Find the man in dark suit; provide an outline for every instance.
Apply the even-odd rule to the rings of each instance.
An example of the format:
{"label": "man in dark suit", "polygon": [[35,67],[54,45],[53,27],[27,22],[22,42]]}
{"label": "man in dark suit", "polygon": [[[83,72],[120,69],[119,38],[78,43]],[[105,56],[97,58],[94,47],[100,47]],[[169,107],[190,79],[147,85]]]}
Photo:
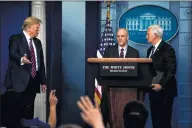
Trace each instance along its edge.
{"label": "man in dark suit", "polygon": [[155,70],[158,72],[162,72],[163,73],[162,78],[161,78],[159,83],[152,84],[152,88],[149,92],[149,97],[151,110],[151,114],[152,118],[153,128],[171,128],[171,124],[172,108],[174,98],[177,94],[176,80],[175,76],[176,70],[176,58],[174,49],[168,44],[162,40],[163,33],[163,29],[158,25],[152,25],[148,27],[147,34],[146,39],[147,37],[148,42],[152,44],[152,46],[148,49],[147,54],[147,58],[152,58]]}
{"label": "man in dark suit", "polygon": [[7,73],[5,78],[4,85],[6,89],[3,100],[4,100],[6,109],[12,112],[10,116],[9,113],[5,113],[4,117],[5,124],[9,127],[20,127],[18,123],[20,122],[20,118],[32,119],[34,111],[34,102],[36,94],[40,92],[40,85],[41,83],[42,93],[46,92],[47,87],[46,86],[46,81],[44,61],[42,45],[40,40],[37,37],[39,33],[41,20],[35,17],[29,17],[25,19],[22,27],[23,31],[21,34],[12,35],[9,39],[9,63]]}
{"label": "man in dark suit", "polygon": [[[118,29],[116,37],[117,39],[118,44],[114,46],[109,47],[106,49],[103,57],[106,58],[139,58],[139,54],[138,50],[135,49],[128,45],[129,35],[127,30],[123,28],[119,28],[121,29]],[[108,93],[108,88],[104,86],[103,89],[101,104],[100,103],[101,111],[103,116],[104,124],[106,125],[109,120],[109,109],[108,100],[108,96],[107,91]]]}
{"label": "man in dark suit", "polygon": [[126,29],[122,28],[120,28],[117,32],[117,38],[116,36],[118,44],[114,46],[109,47],[106,49],[103,57],[106,58],[139,58],[139,54],[138,50],[135,49],[128,45],[129,36],[128,35],[128,31]]}

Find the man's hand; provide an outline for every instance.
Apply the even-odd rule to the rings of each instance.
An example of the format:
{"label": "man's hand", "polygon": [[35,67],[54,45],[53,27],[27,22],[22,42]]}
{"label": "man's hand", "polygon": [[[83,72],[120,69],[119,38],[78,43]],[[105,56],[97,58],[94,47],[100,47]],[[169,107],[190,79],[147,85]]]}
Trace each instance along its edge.
{"label": "man's hand", "polygon": [[48,121],[48,123],[50,126],[50,128],[56,128],[57,117],[56,116],[56,106],[58,102],[58,100],[56,96],[55,95],[56,90],[51,90],[50,94],[49,95],[50,110]]}
{"label": "man's hand", "polygon": [[157,91],[158,91],[162,90],[162,86],[159,84],[152,84],[152,88],[153,86],[152,90]]}
{"label": "man's hand", "polygon": [[27,55],[26,54],[22,57],[21,62],[21,63],[26,64],[30,64],[31,62],[27,59]]}
{"label": "man's hand", "polygon": [[47,89],[47,86],[46,85],[42,85],[41,87],[42,91],[42,93],[45,93]]}
{"label": "man's hand", "polygon": [[58,102],[58,100],[56,96],[55,95],[56,90],[51,90],[49,97],[50,109],[52,107],[56,107],[56,106]]}
{"label": "man's hand", "polygon": [[95,103],[96,105],[94,106],[88,96],[83,96],[85,97],[81,97],[79,101],[77,103],[78,107],[82,110],[81,115],[81,116],[85,122],[92,126],[94,128],[104,128],[103,120],[102,115],[100,111],[99,106],[96,101]]}

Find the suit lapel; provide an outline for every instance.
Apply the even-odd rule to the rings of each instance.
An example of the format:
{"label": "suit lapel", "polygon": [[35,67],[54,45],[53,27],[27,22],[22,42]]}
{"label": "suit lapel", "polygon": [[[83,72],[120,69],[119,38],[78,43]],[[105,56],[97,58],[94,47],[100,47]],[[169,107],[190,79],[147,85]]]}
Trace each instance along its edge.
{"label": "suit lapel", "polygon": [[39,66],[40,64],[40,50],[38,46],[38,40],[35,38],[33,39],[36,51],[37,57],[37,62]]}
{"label": "suit lapel", "polygon": [[27,54],[27,57],[30,57],[30,52],[28,43],[26,38],[24,34],[22,32],[22,45],[25,51],[25,54]]}
{"label": "suit lapel", "polygon": [[[115,47],[116,50],[114,52],[116,58],[120,58],[119,53],[119,49],[118,44],[116,48]],[[127,51],[125,57],[126,58],[131,58],[131,55],[133,55],[128,52],[130,52],[129,49],[130,46],[128,44],[127,49]]]}
{"label": "suit lapel", "polygon": [[117,44],[114,52],[114,56],[115,58],[119,58],[119,51],[118,46]]}
{"label": "suit lapel", "polygon": [[125,58],[129,58],[129,54],[130,56],[129,51],[129,45],[127,45],[127,51],[125,57]]}
{"label": "suit lapel", "polygon": [[131,46],[127,45],[127,51],[125,57],[126,58],[132,58],[132,56],[129,56],[133,54],[129,53],[130,52],[129,47]]}
{"label": "suit lapel", "polygon": [[[161,54],[162,46],[163,46],[165,42],[162,40],[159,45],[155,51],[155,53],[150,57],[152,58],[156,58]],[[150,51],[151,53],[151,50]],[[149,52],[149,54],[150,54],[150,53]]]}
{"label": "suit lapel", "polygon": [[38,56],[40,53],[39,52],[37,40],[35,38],[33,39],[36,50]]}
{"label": "suit lapel", "polygon": [[148,49],[147,54],[147,58],[149,58],[150,52],[151,54],[152,46]]}

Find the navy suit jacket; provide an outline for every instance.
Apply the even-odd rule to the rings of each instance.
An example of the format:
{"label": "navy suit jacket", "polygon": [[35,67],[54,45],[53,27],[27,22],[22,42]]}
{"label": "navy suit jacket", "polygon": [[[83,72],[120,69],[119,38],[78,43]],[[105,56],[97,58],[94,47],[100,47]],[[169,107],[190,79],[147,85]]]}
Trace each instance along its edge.
{"label": "navy suit jacket", "polygon": [[[27,64],[21,65],[21,58],[25,55],[23,54],[27,54],[27,58],[30,60],[31,59],[30,54],[30,52],[27,40],[24,34],[22,33],[20,34],[12,35],[9,39],[9,62],[7,72],[5,76],[4,84],[3,86],[7,89],[12,89],[16,92],[21,92],[25,90],[28,84],[30,78],[32,66],[31,64]],[[45,71],[44,60],[43,52],[41,42],[39,39],[35,38],[33,38],[34,43],[36,48],[37,56],[38,69],[37,78],[38,78],[36,83],[38,83],[38,85],[33,85],[36,86],[36,92],[40,92],[40,89],[39,84],[44,85],[46,81]]]}
{"label": "navy suit jacket", "polygon": [[[165,95],[170,96],[176,96],[177,94],[177,87],[175,75],[176,73],[176,57],[174,49],[167,43],[162,40],[152,56],[151,57],[152,61],[153,59],[153,64],[156,71],[159,71],[164,73],[163,78],[161,79],[159,84],[164,88],[163,90],[165,94]],[[151,52],[152,48],[152,46],[148,49],[147,54],[147,58],[148,58]]]}

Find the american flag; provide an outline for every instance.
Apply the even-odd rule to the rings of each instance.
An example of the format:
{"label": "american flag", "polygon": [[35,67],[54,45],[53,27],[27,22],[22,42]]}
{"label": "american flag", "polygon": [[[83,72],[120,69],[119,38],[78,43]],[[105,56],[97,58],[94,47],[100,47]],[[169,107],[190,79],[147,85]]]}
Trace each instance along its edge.
{"label": "american flag", "polygon": [[[97,56],[98,58],[102,58],[106,48],[109,46],[115,45],[114,37],[110,21],[109,12],[108,13],[108,14],[106,18],[106,22],[104,31],[99,45],[99,49],[97,51]],[[94,97],[98,104],[100,105],[102,96],[102,86],[98,85],[97,79],[95,77],[95,88]]]}

